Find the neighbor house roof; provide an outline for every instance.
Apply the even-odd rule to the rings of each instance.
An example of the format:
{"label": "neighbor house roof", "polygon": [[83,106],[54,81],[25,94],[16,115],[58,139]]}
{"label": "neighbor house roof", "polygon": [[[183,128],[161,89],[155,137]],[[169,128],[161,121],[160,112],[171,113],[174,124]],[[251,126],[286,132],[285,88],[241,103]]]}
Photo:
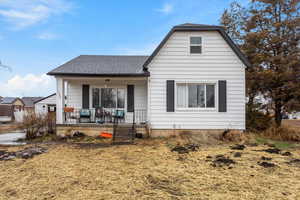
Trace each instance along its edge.
{"label": "neighbor house roof", "polygon": [[232,49],[240,59],[245,65],[245,66],[250,67],[251,65],[247,58],[244,55],[239,48],[238,48],[227,34],[222,26],[208,25],[202,24],[198,24],[184,23],[186,24],[181,24],[173,27],[161,42],[158,46],[149,57],[146,61],[143,66],[145,71],[146,70],[148,65],[157,54],[159,51],[164,45],[170,37],[175,31],[218,31],[226,42],[227,42]]}
{"label": "neighbor house roof", "polygon": [[72,76],[76,75],[81,76],[81,75],[96,76],[146,76],[149,74],[143,70],[143,65],[149,56],[121,56],[99,55],[81,55],[64,64],[53,70],[48,73],[48,75],[72,75]]}
{"label": "neighbor house roof", "polygon": [[34,107],[34,102],[39,100],[43,98],[44,97],[23,97],[22,99],[25,105],[25,107]]}
{"label": "neighbor house roof", "polygon": [[175,31],[218,31],[224,39],[244,64],[249,67],[250,63],[237,46],[233,42],[230,38],[225,32],[224,28],[220,26],[209,25],[201,24],[195,24],[188,23],[184,24],[181,24],[173,27],[162,41],[150,56],[119,56],[97,55],[82,55],[75,58],[53,70],[47,73],[49,75],[84,76],[149,76],[148,68],[147,67],[152,60],[154,58],[170,37]]}
{"label": "neighbor house roof", "polygon": [[55,93],[53,94],[52,94],[46,97],[39,99],[33,103],[35,104],[41,101],[51,97],[57,94]]}
{"label": "neighbor house roof", "polygon": [[16,99],[16,97],[4,97],[2,98],[0,103],[3,104],[12,104]]}
{"label": "neighbor house roof", "polygon": [[21,101],[23,100],[18,97],[3,97],[1,100],[0,104],[12,104],[17,100],[19,100],[24,103],[25,102]]}

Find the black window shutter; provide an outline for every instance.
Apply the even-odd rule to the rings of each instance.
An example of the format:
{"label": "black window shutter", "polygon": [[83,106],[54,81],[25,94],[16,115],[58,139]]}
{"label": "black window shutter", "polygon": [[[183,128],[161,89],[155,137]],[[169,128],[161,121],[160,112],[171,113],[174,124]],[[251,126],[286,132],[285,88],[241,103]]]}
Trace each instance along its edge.
{"label": "black window shutter", "polygon": [[174,112],[175,108],[174,110],[174,97],[175,99],[174,92],[174,80],[167,80],[166,85],[167,83],[166,88],[166,98],[167,112]]}
{"label": "black window shutter", "polygon": [[127,85],[127,112],[134,112],[134,85]]}
{"label": "black window shutter", "polygon": [[219,99],[219,112],[227,112],[227,85],[226,80],[219,80],[218,89],[219,87],[219,93],[218,91]]}
{"label": "black window shutter", "polygon": [[82,108],[85,109],[89,109],[89,85],[82,85]]}

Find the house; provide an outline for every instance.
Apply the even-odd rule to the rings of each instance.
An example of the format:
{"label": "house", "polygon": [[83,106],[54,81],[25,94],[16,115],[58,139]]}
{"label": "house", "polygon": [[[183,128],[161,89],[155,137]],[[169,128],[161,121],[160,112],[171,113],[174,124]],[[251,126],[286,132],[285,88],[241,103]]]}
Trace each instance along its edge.
{"label": "house", "polygon": [[56,111],[56,93],[55,93],[40,99],[34,102],[35,113],[41,115],[45,115],[49,113],[55,113]]}
{"label": "house", "polygon": [[5,123],[12,122],[14,119],[13,111],[13,107],[10,105],[0,104],[0,123]]}
{"label": "house", "polygon": [[35,102],[43,98],[44,97],[22,97],[22,100],[24,103],[25,104],[24,109],[27,113],[32,112],[34,112],[35,108],[34,103]]}
{"label": "house", "polygon": [[[245,130],[245,68],[250,65],[245,57],[225,32],[223,28],[219,26],[192,24],[175,25],[157,47],[150,56],[119,56],[97,55],[81,55],[47,73],[56,77],[57,86],[56,105],[57,134],[67,134],[67,130],[76,130],[85,132],[90,135],[98,135],[100,130],[111,130],[110,120],[110,114],[121,110],[124,125],[135,123],[139,131],[148,130],[151,136],[164,136],[178,134],[182,132],[197,133],[207,132],[212,133],[216,132],[220,133],[226,129],[241,131]],[[107,117],[103,120],[97,120],[98,108]]]}
{"label": "house", "polygon": [[14,112],[15,111],[20,111],[24,110],[25,104],[22,99],[21,99],[17,97],[3,97],[0,103],[0,104],[5,105],[13,106],[12,107]]}
{"label": "house", "polygon": [[11,122],[16,120],[15,112],[16,113],[22,113],[24,109],[25,104],[24,104],[23,100],[17,97],[2,97],[0,103],[0,122]]}

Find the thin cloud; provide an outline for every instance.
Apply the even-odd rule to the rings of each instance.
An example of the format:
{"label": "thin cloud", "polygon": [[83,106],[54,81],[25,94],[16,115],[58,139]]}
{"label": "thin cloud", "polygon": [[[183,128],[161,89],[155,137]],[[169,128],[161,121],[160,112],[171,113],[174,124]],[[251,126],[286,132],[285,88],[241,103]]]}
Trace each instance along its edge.
{"label": "thin cloud", "polygon": [[26,0],[12,1],[4,0],[0,2],[0,18],[13,26],[14,29],[20,29],[40,23],[46,21],[49,17],[67,12],[72,8],[72,4],[66,0]]}
{"label": "thin cloud", "polygon": [[16,75],[10,79],[5,82],[0,82],[1,94],[1,96],[45,96],[51,93],[55,90],[55,81],[53,77],[48,76],[45,74],[38,75],[34,74],[28,74],[24,76],[18,75]]}
{"label": "thin cloud", "polygon": [[48,32],[44,32],[37,35],[38,40],[39,39],[44,40],[54,40],[59,39],[59,35],[58,35],[54,33]]}
{"label": "thin cloud", "polygon": [[158,9],[157,10],[157,11],[162,13],[165,14],[169,14],[173,12],[173,10],[174,6],[172,4],[168,3],[164,4],[162,8]]}

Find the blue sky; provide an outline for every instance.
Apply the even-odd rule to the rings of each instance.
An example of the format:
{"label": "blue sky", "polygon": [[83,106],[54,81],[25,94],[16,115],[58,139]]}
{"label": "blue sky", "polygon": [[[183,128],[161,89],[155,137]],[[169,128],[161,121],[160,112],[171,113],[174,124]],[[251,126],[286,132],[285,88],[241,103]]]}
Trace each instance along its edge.
{"label": "blue sky", "polygon": [[[0,62],[11,67],[12,71],[0,69],[0,96],[45,96],[55,91],[55,83],[54,79],[45,75],[48,71],[81,54],[131,54],[148,55],[162,39],[172,26],[186,22],[208,24],[219,24],[218,20],[224,9],[228,7],[232,0],[171,0],[167,1],[161,0],[128,0],[124,1],[118,0],[91,0],[87,1],[73,0],[0,0]],[[250,0],[239,0],[241,4],[245,4]]]}

